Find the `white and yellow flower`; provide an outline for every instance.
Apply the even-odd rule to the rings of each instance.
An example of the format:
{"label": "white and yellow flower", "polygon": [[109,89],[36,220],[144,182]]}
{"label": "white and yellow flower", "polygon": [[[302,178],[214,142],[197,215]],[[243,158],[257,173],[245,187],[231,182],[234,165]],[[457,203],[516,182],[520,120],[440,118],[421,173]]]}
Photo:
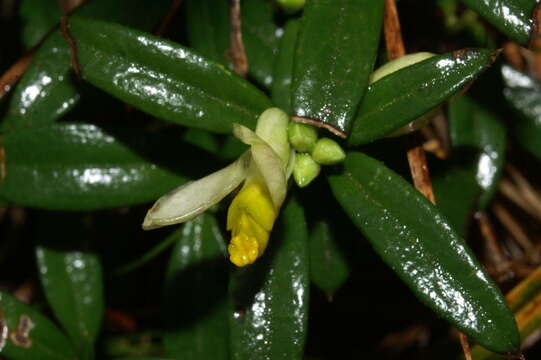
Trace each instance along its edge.
{"label": "white and yellow flower", "polygon": [[185,222],[197,216],[221,200],[244,182],[243,186],[230,205],[227,217],[227,229],[232,232],[232,239],[228,247],[230,259],[236,266],[245,266],[252,263],[262,255],[267,245],[274,222],[285,199],[287,190],[287,180],[290,175],[294,160],[294,151],[290,150],[287,132],[289,117],[281,109],[271,108],[262,113],[258,120],[255,132],[239,124],[233,124],[233,134],[251,147],[240,158],[228,166],[199,180],[182,185],[161,197],[148,212],[143,223],[143,229],[148,230],[164,226]]}

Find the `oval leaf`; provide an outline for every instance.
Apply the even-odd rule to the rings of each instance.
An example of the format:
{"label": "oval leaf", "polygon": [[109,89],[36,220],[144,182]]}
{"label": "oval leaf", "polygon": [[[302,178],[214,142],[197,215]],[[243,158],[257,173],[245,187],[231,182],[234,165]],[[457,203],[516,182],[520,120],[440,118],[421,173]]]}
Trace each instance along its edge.
{"label": "oval leaf", "polygon": [[193,147],[181,144],[175,134],[156,133],[150,136],[148,131],[129,128],[102,128],[89,124],[62,123],[40,128],[30,128],[9,133],[3,139],[5,158],[5,173],[0,188],[0,197],[19,205],[52,209],[75,210],[88,210],[131,205],[151,201],[187,180],[189,175],[197,176],[201,175],[199,161],[210,166],[217,166],[205,153]]}
{"label": "oval leaf", "polygon": [[114,24],[81,17],[72,17],[70,21],[72,34],[77,41],[83,78],[112,95],[130,104],[159,118],[192,127],[200,128],[216,132],[229,133],[232,129],[232,123],[237,122],[253,128],[260,113],[271,106],[270,100],[261,92],[243,79],[227,70],[222,66],[208,60],[186,48],[166,40],[128,28]]}
{"label": "oval leaf", "polygon": [[96,254],[87,249],[89,229],[82,222],[82,218],[78,215],[62,214],[62,216],[54,215],[43,215],[38,231],[40,235],[47,234],[57,234],[53,237],[39,236],[36,251],[37,262],[41,282],[47,299],[56,317],[76,345],[80,353],[92,353],[95,341],[98,335],[103,317],[104,305],[102,270],[99,258]]}
{"label": "oval leaf", "polygon": [[298,20],[289,20],[285,27],[284,33],[281,39],[273,74],[273,81],[271,91],[271,96],[274,104],[289,114],[292,110],[291,101],[291,86],[295,49],[299,28],[300,24]]}
{"label": "oval leaf", "polygon": [[167,271],[165,283],[164,316],[166,328],[164,336],[165,355],[176,359],[197,360],[213,359],[212,360],[228,359],[228,312],[229,308],[227,302],[227,259],[224,239],[214,216],[206,213],[187,223],[173,234],[178,239],[175,247],[172,252]]}
{"label": "oval leaf", "polygon": [[347,0],[334,1],[324,0],[307,1],[302,18],[302,23],[296,47],[292,90],[292,98],[293,114],[302,118],[308,118],[321,123],[329,129],[345,137],[349,133],[360,101],[366,90],[369,76],[372,71],[379,42],[384,2],[380,0],[369,1]]}
{"label": "oval leaf", "polygon": [[489,203],[496,192],[503,169],[505,160],[506,140],[506,132],[503,123],[497,118],[495,114],[483,107],[467,96],[462,96],[449,104],[449,128],[450,136],[453,147],[458,148],[463,148],[472,147],[478,149],[479,155],[476,161],[477,168],[474,176],[479,186],[483,191],[479,200],[479,209],[484,209]]}
{"label": "oval leaf", "polygon": [[319,221],[314,227],[310,234],[309,246],[310,256],[310,277],[312,282],[318,287],[325,292],[330,300],[336,291],[344,284],[348,277],[350,272],[350,267],[344,254],[337,244],[338,239],[334,235],[328,223],[324,221]]}
{"label": "oval leaf", "polygon": [[[73,79],[70,58],[70,47],[58,29],[48,37],[35,54],[31,63],[12,94],[6,116],[0,125],[0,129],[5,131],[23,127],[47,124],[55,121],[72,109],[80,101],[80,92],[79,87]],[[145,0],[94,0],[76,10],[75,13],[105,19],[146,30],[150,30],[167,12],[171,0],[160,0],[149,2]],[[40,2],[55,2],[50,0]]]}
{"label": "oval leaf", "polygon": [[436,56],[394,72],[371,85],[366,95],[361,103],[348,141],[350,145],[357,145],[371,142],[389,134],[395,130],[414,120],[450,97],[471,81],[485,69],[492,64],[495,54],[489,50],[477,49],[466,49],[443,55]]}
{"label": "oval leaf", "polygon": [[523,147],[539,159],[541,159],[541,84],[532,78],[507,66],[502,66],[502,75],[505,86],[504,90],[504,94],[506,98],[519,115],[513,119],[512,126],[512,133]]}
{"label": "oval leaf", "polygon": [[512,39],[524,45],[527,45],[534,30],[534,8],[537,2],[536,0],[462,0],[466,5],[479,13],[489,22]]}
{"label": "oval leaf", "polygon": [[499,290],[480,265],[462,239],[452,230],[447,221],[431,203],[402,178],[374,159],[359,153],[352,153],[347,156],[344,174],[331,176],[330,181],[333,193],[352,220],[370,242],[381,257],[415,293],[420,299],[437,313],[484,346],[496,352],[514,352],[519,349],[520,339],[514,319]]}
{"label": "oval leaf", "polygon": [[29,306],[20,302],[13,297],[4,292],[0,292],[0,355],[4,356],[10,359],[15,360],[40,359],[41,360],[74,360],[78,359],[70,342],[60,330],[49,320]]}
{"label": "oval leaf", "polygon": [[281,220],[272,233],[270,242],[265,254],[254,264],[245,268],[236,269],[231,286],[231,292],[233,299],[234,313],[230,315],[232,360],[247,359],[302,359],[307,328],[309,281],[309,270],[307,244],[307,232],[303,209],[295,200],[290,198],[282,210]]}

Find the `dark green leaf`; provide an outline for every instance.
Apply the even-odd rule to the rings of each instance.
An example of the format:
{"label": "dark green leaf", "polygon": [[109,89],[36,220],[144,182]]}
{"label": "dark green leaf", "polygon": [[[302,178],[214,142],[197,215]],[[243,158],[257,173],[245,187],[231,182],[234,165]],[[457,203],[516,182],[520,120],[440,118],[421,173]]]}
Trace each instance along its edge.
{"label": "dark green leaf", "polygon": [[449,128],[451,141],[454,148],[473,148],[479,153],[476,171],[474,176],[483,192],[479,200],[479,208],[484,209],[489,203],[497,189],[502,172],[505,160],[506,138],[506,132],[503,123],[497,118],[495,114],[475,102],[470,98],[466,96],[462,96],[449,104]]}
{"label": "dark green leaf", "polygon": [[211,168],[217,166],[207,155],[196,148],[182,144],[174,133],[169,134],[162,132],[156,133],[130,128],[102,128],[89,124],[62,123],[38,128],[29,128],[9,133],[3,138],[6,160],[5,167],[6,173],[0,188],[0,197],[19,205],[51,209],[78,210],[96,209],[137,204],[154,200],[186,180],[188,175],[202,176],[200,162]]}
{"label": "dark green leaf", "polygon": [[532,78],[507,66],[502,66],[502,74],[505,85],[504,94],[508,101],[516,111],[518,116],[512,119],[512,132],[515,137],[524,148],[539,159],[541,159],[541,84]]}
{"label": "dark green leaf", "polygon": [[448,219],[454,230],[458,232],[460,236],[464,238],[471,218],[474,211],[478,209],[478,203],[481,190],[476,180],[475,176],[477,169],[477,154],[473,154],[466,152],[462,152],[458,154],[455,152],[452,159],[430,164],[430,173],[437,202],[437,206],[445,217]]}
{"label": "dark green leaf", "polygon": [[[4,131],[22,127],[39,125],[51,123],[65,114],[77,104],[80,98],[80,94],[76,80],[74,82],[70,60],[70,49],[67,42],[57,30],[42,44],[25,73],[19,82],[11,98],[6,115],[0,126],[0,130]],[[149,31],[167,12],[171,0],[160,0],[148,2],[147,0],[95,0],[77,10],[77,14],[105,19]]]}
{"label": "dark green leaf", "polygon": [[473,80],[485,69],[492,64],[495,54],[491,51],[480,49],[467,49],[433,57],[402,69],[384,77],[371,85],[359,108],[349,140],[349,145],[357,145],[371,142],[389,134],[397,129],[422,115],[443,102]]}
{"label": "dark green leaf", "polygon": [[13,297],[4,292],[0,292],[0,355],[4,356],[12,360],[26,360],[30,359],[51,360],[74,360],[78,359],[70,342],[60,330],[49,320],[29,306],[20,302]]}
{"label": "dark green leaf", "polygon": [[115,24],[82,17],[72,17],[70,21],[72,34],[77,39],[83,78],[101,89],[126,102],[159,118],[189,126],[217,132],[230,133],[234,122],[254,128],[258,115],[271,105],[270,100],[262,93],[243,79],[214,63],[179,45],[157,37]]}
{"label": "dark green leaf", "polygon": [[169,358],[155,357],[146,357],[142,356],[144,357],[128,357],[118,358],[115,360],[174,360]]}
{"label": "dark green leaf", "polygon": [[293,69],[293,63],[297,38],[300,24],[298,20],[290,20],[285,27],[284,34],[281,40],[279,50],[275,64],[273,76],[273,81],[271,91],[272,99],[275,105],[290,114],[292,110],[291,103],[291,85]]}
{"label": "dark green leaf", "polygon": [[384,2],[380,0],[367,1],[349,0],[313,0],[307,2],[304,10],[300,32],[296,47],[292,88],[293,92],[292,103],[294,115],[319,121],[329,127],[347,135],[353,123],[358,105],[366,90],[369,76],[372,71],[379,42]]}
{"label": "dark green leaf", "polygon": [[59,22],[61,15],[61,11],[59,2],[55,0],[22,0],[20,7],[20,15],[22,24],[22,42],[23,46],[26,50],[30,49],[39,43],[42,38]]}
{"label": "dark green leaf", "polygon": [[333,193],[352,220],[370,242],[376,251],[382,258],[414,292],[420,299],[437,313],[484,346],[496,352],[513,352],[519,349],[520,339],[513,316],[498,288],[486,274],[464,242],[435,207],[405,180],[374,159],[359,153],[352,153],[347,156],[344,174],[331,176],[330,181]]}
{"label": "dark green leaf", "polygon": [[267,251],[255,264],[237,270],[233,277],[231,288],[233,299],[234,313],[230,316],[231,332],[231,359],[237,360],[246,359],[302,359],[307,327],[309,288],[309,271],[307,241],[307,232],[303,209],[295,199],[290,198],[286,206],[282,207],[279,224],[273,230]]}
{"label": "dark green leaf", "polygon": [[168,267],[165,285],[165,298],[164,315],[166,326],[164,337],[165,352],[167,356],[185,360],[228,359],[228,325],[227,282],[227,260],[224,255],[226,250],[224,239],[214,216],[206,213],[184,225],[173,234],[178,240],[172,254]]}
{"label": "dark green leaf", "polygon": [[[76,345],[80,354],[92,354],[94,345],[100,329],[103,316],[104,306],[102,271],[100,261],[97,255],[88,249],[89,239],[89,228],[83,224],[82,219],[79,215],[59,214],[43,215],[38,230],[38,245],[36,249],[37,263],[41,281],[45,295],[56,317]],[[43,234],[56,234],[52,238]]]}
{"label": "dark green leaf", "polygon": [[273,72],[276,55],[278,51],[279,40],[278,35],[279,30],[272,20],[274,15],[271,1],[265,0],[251,0],[242,2],[241,17],[242,15],[242,35],[248,61],[249,65],[249,75],[261,85],[265,87],[270,87],[273,81]]}
{"label": "dark green leaf", "polygon": [[312,282],[327,294],[327,296],[331,299],[336,291],[340,288],[347,279],[350,272],[350,267],[343,251],[339,247],[337,241],[338,241],[328,223],[324,221],[319,221],[314,227],[310,234],[309,244],[310,258],[310,277]]}
{"label": "dark green leaf", "polygon": [[[272,3],[267,0],[251,0],[241,2],[242,36],[248,62],[249,77],[257,81],[259,85],[269,88],[273,80],[273,69],[275,58],[278,48],[278,27],[274,24]],[[191,46],[209,59],[220,63],[229,68],[231,67],[229,51],[230,45],[230,27],[229,0],[187,0],[187,20],[188,38]]]}
{"label": "dark green leaf", "polygon": [[534,8],[537,2],[536,0],[462,0],[466,5],[478,12],[489,22],[512,39],[524,45],[528,44],[531,34],[534,30],[534,25],[533,16]]}
{"label": "dark green leaf", "polygon": [[230,24],[229,15],[229,1],[225,0],[186,0],[186,15],[187,33],[189,45],[196,50],[209,59],[222,64],[228,68],[230,67],[230,62],[228,57]]}

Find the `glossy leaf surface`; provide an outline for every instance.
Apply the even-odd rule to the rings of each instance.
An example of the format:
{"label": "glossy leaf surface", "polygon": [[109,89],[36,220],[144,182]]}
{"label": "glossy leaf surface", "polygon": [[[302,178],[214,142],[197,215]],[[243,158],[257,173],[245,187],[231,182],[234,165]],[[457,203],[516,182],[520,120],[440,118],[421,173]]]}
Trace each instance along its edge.
{"label": "glossy leaf surface", "polygon": [[43,37],[60,21],[61,13],[60,4],[54,0],[25,0],[21,2],[19,11],[22,23],[22,43],[25,49],[29,49],[38,44]]}
{"label": "glossy leaf surface", "polygon": [[325,292],[330,300],[336,291],[342,286],[349,276],[350,271],[350,267],[344,254],[338,245],[337,240],[329,224],[324,221],[317,222],[310,234],[309,241],[310,263],[310,279],[316,286]]}
{"label": "glossy leaf surface", "polygon": [[307,327],[309,280],[309,272],[306,225],[303,210],[295,199],[290,197],[285,206],[281,209],[280,222],[272,231],[270,242],[262,258],[248,267],[236,269],[230,290],[233,297],[234,312],[230,316],[231,336],[231,359],[302,359]]}
{"label": "glossy leaf surface", "polygon": [[541,84],[532,78],[507,66],[502,66],[502,76],[505,84],[504,93],[507,100],[516,111],[517,115],[512,122],[512,132],[515,137],[524,148],[539,159],[541,159]]}
{"label": "glossy leaf surface", "polygon": [[372,71],[378,45],[383,13],[383,1],[333,0],[313,0],[306,3],[302,18],[302,23],[296,47],[292,90],[293,115],[319,121],[343,133],[348,134],[354,120],[358,105],[366,90],[369,75]]}
{"label": "glossy leaf surface", "polygon": [[[31,63],[15,89],[9,104],[6,116],[0,124],[0,130],[11,130],[16,128],[48,124],[58,119],[74,107],[80,101],[80,93],[77,82],[72,73],[70,58],[70,47],[58,29],[49,36],[36,53]],[[115,1],[103,0],[95,0],[77,10],[77,14],[109,20],[144,30],[150,30],[167,12],[170,0],[160,0],[149,2],[145,0],[119,0]]]}
{"label": "glossy leaf surface", "polygon": [[[266,0],[241,1],[241,13],[242,37],[248,61],[248,73],[250,78],[254,80],[261,86],[268,88],[273,80],[273,69],[279,41],[279,29],[274,22],[274,15],[272,3]],[[231,68],[230,55],[230,25],[229,0],[187,0],[187,25],[189,42],[192,47],[210,59]]]}
{"label": "glossy leaf surface", "polygon": [[462,96],[450,103],[449,108],[449,130],[451,141],[453,146],[457,151],[461,148],[476,148],[479,154],[476,160],[477,168],[476,166],[475,178],[479,186],[483,191],[479,200],[479,208],[484,209],[488,204],[497,190],[498,184],[502,173],[505,160],[506,140],[506,134],[505,127],[499,118],[493,113],[487,110],[477,103],[471,98],[466,96]]}
{"label": "glossy leaf surface", "polygon": [[291,87],[295,49],[300,24],[298,20],[290,20],[286,25],[284,29],[284,33],[281,39],[273,74],[273,81],[271,91],[271,96],[274,104],[289,114],[292,112],[291,99]]}
{"label": "glossy leaf surface", "polygon": [[165,284],[164,315],[166,328],[164,336],[165,355],[177,359],[195,360],[214,359],[228,359],[228,307],[226,294],[227,290],[227,260],[225,256],[225,242],[214,216],[207,212],[183,225],[171,235],[177,237],[178,241],[172,252],[168,267]]}
{"label": "glossy leaf surface", "polygon": [[536,2],[535,0],[462,0],[465,4],[479,13],[489,22],[512,39],[523,45],[527,45],[534,28],[533,13]]}
{"label": "glossy leaf surface", "polygon": [[467,49],[433,57],[397,71],[383,78],[371,85],[359,108],[349,139],[349,145],[357,145],[371,142],[389,134],[437,106],[450,97],[471,81],[490,65],[494,59],[494,53],[488,50],[478,49]]}
{"label": "glossy leaf surface", "polygon": [[441,212],[449,221],[453,228],[461,237],[465,238],[467,234],[467,230],[474,211],[478,209],[479,198],[481,194],[481,190],[475,178],[475,174],[477,170],[477,162],[473,161],[478,158],[477,154],[455,154],[452,159],[430,164],[430,173],[438,208]]}
{"label": "glossy leaf surface", "polygon": [[125,27],[114,24],[81,17],[71,17],[71,29],[73,36],[77,39],[83,78],[112,95],[156,117],[184,125],[222,133],[231,133],[233,121],[254,128],[258,115],[271,105],[270,100],[261,92],[243,79],[227,70],[222,66],[208,60],[186,48],[166,40]]}
{"label": "glossy leaf surface", "polygon": [[371,243],[375,250],[382,258],[414,292],[420,300],[473,339],[490,349],[499,352],[512,352],[518,350],[520,340],[514,319],[499,290],[474,257],[470,250],[437,209],[413,187],[402,178],[374,159],[359,153],[350,153],[346,160],[344,174],[331,176],[330,181],[333,193],[351,219]]}
{"label": "glossy leaf surface", "polygon": [[10,295],[4,292],[0,292],[0,355],[1,355],[13,360],[26,360],[30,359],[51,360],[74,360],[78,359],[72,346],[67,338],[51,321],[29,306],[20,302]]}
{"label": "glossy leaf surface", "polygon": [[98,256],[89,249],[89,227],[84,225],[79,215],[59,214],[49,214],[42,217],[38,230],[39,234],[53,233],[57,236],[47,238],[39,236],[36,251],[37,262],[41,283],[48,302],[58,320],[82,354],[91,354],[102,323],[104,304],[102,269]]}
{"label": "glossy leaf surface", "polygon": [[[146,131],[122,127],[114,128],[101,128],[95,125],[87,124],[62,123],[38,128],[31,128],[9,133],[3,138],[6,160],[5,164],[6,174],[0,186],[0,196],[13,203],[20,205],[50,209],[79,210],[97,209],[136,204],[154,200],[190,177],[203,175],[197,161],[206,161],[212,166],[213,161],[203,152],[191,146],[184,146],[173,133],[169,135],[162,133],[152,134]],[[181,156],[187,153],[191,156]]]}

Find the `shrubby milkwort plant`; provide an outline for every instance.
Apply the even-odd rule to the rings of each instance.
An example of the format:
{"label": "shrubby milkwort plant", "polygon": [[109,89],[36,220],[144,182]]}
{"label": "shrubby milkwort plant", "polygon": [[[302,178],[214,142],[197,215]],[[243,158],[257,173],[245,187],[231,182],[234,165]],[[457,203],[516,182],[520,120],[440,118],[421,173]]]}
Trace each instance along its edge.
{"label": "shrubby milkwort plant", "polygon": [[18,35],[2,41],[0,89],[0,253],[0,357],[14,360],[167,359],[222,360],[375,358],[392,359],[518,359],[537,355],[541,297],[541,248],[538,234],[541,206],[538,164],[541,157],[540,8],[535,0],[437,0],[432,2],[381,0],[87,0],[0,0],[1,33]]}

